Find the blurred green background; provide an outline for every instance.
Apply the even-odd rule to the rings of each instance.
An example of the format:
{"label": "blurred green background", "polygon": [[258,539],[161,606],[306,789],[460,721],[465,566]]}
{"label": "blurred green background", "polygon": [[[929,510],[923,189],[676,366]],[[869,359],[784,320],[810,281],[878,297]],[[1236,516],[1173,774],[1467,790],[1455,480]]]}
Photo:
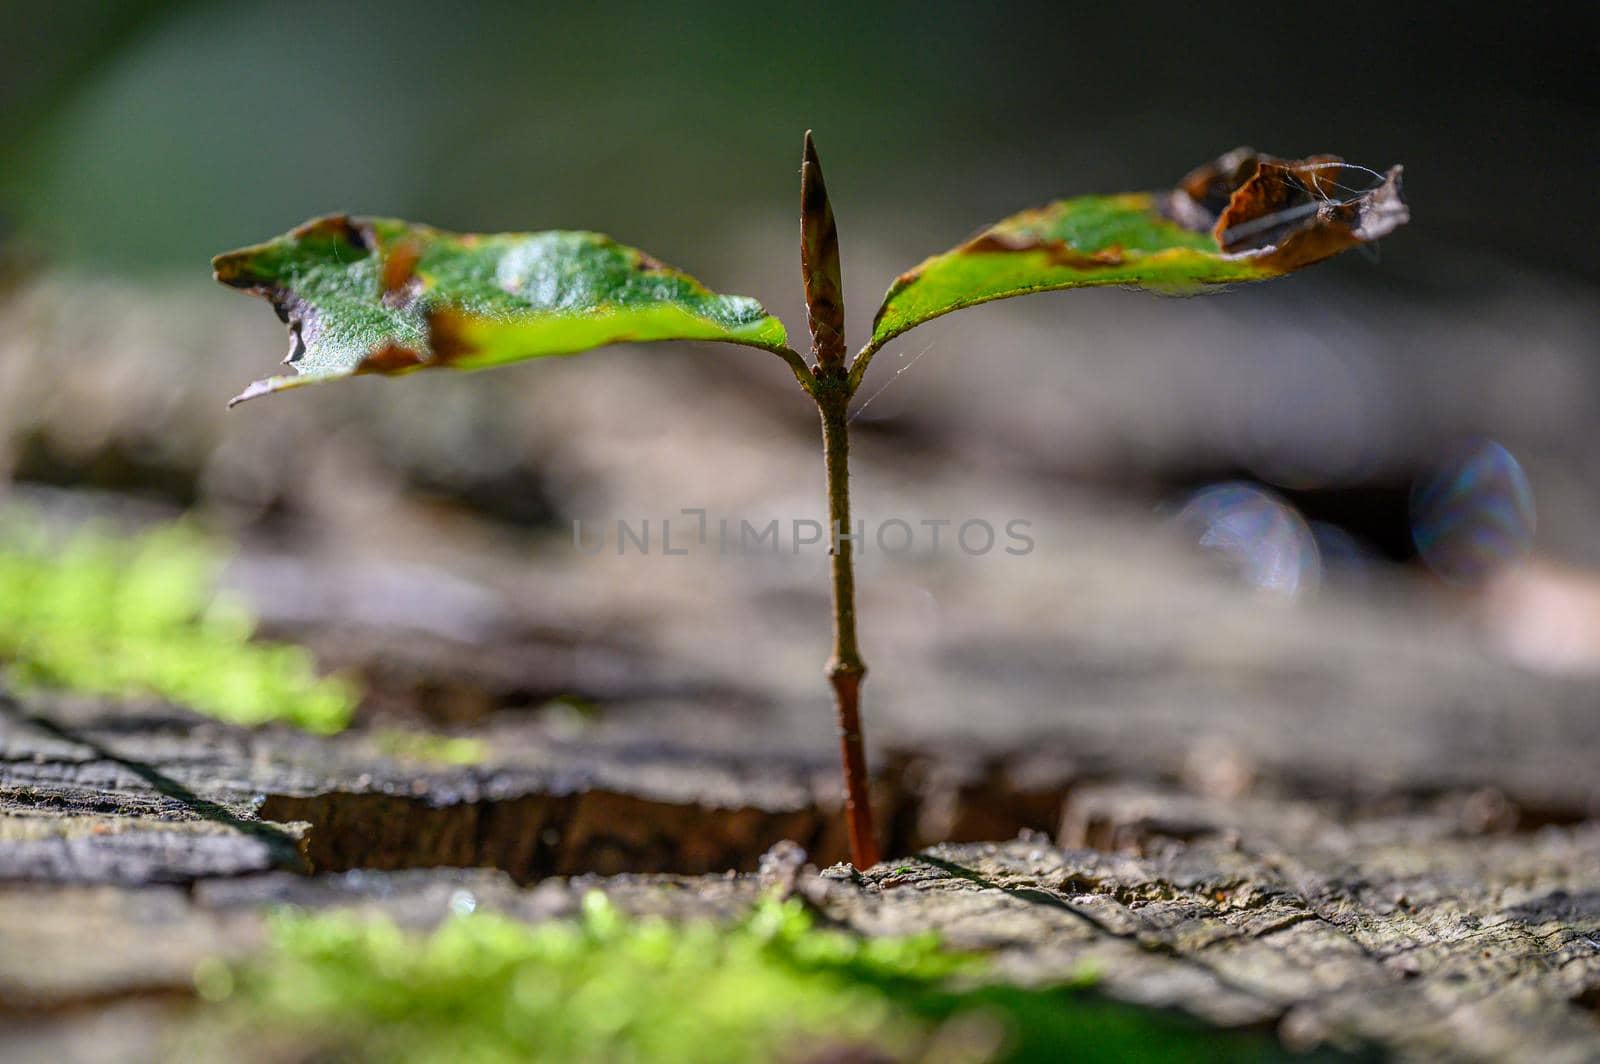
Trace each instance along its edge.
{"label": "blurred green background", "polygon": [[1583,205],[1596,164],[1595,7],[1573,3],[1454,16],[1424,5],[1280,6],[1269,12],[1175,4],[904,4],[542,5],[400,1],[381,4],[154,3],[14,5],[0,52],[5,215],[48,252],[111,268],[193,267],[220,247],[246,242],[332,208],[395,213],[467,230],[593,226],[682,258],[751,217],[789,219],[799,131],[816,128],[849,241],[891,239],[917,257],[1010,210],[1075,190],[1155,186],[1238,141],[1287,155],[1332,149],[1371,166],[1405,161],[1420,223],[1393,250],[1386,279],[1447,273],[1440,259],[1500,254],[1522,264],[1596,278]]}

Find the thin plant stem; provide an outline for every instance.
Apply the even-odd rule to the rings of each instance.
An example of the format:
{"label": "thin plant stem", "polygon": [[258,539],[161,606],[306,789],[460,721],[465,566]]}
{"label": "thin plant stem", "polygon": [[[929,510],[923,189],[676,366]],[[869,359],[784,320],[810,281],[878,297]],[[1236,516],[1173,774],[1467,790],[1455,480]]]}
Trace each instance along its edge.
{"label": "thin plant stem", "polygon": [[853,865],[862,870],[877,864],[879,859],[870,798],[870,788],[860,716],[860,689],[867,670],[858,646],[856,630],[853,553],[848,476],[849,441],[847,412],[849,397],[843,372],[824,372],[818,376],[817,400],[822,423],[830,531],[833,621],[833,648],[825,670],[833,689],[845,786],[845,812]]}
{"label": "thin plant stem", "polygon": [[825,671],[833,688],[845,785],[845,811],[853,865],[862,870],[878,863],[878,853],[870,799],[870,787],[860,717],[860,688],[866,672],[856,638],[853,556],[848,477],[848,406],[855,387],[845,363],[845,324],[837,229],[812,136],[807,130],[801,169],[801,263],[814,365],[810,391],[821,415],[829,515],[834,646]]}

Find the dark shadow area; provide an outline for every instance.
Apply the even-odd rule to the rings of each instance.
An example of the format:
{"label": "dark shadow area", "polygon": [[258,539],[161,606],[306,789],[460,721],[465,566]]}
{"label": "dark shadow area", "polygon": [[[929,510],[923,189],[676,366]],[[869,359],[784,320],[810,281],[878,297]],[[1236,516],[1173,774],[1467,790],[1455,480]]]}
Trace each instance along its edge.
{"label": "dark shadow area", "polygon": [[1563,890],[1557,890],[1509,908],[1504,913],[1509,917],[1532,924],[1556,921],[1568,924],[1592,924],[1595,930],[1600,931],[1600,889],[1573,893]]}

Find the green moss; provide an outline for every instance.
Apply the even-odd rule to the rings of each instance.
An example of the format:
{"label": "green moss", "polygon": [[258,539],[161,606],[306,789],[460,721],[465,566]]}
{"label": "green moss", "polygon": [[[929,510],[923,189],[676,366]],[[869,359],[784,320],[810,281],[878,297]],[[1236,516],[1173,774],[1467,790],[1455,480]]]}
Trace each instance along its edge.
{"label": "green moss", "polygon": [[344,680],[318,678],[310,654],[303,647],[250,641],[254,623],[243,603],[214,593],[221,557],[213,543],[188,525],[176,524],[129,539],[94,530],[79,531],[58,544],[35,522],[13,512],[0,525],[0,654],[17,686],[49,686],[117,696],[155,695],[229,722],[251,725],[280,720],[322,733],[337,731],[348,722],[356,700],[354,688]]}
{"label": "green moss", "polygon": [[429,936],[409,935],[388,921],[347,915],[280,914],[273,921],[270,948],[262,958],[237,970],[208,965],[196,977],[203,997],[219,1004],[205,1017],[218,1044],[251,1045],[297,1058],[430,1061],[750,1061],[817,1058],[829,1050],[870,1049],[894,1059],[989,1060],[1257,1060],[1282,1055],[1276,1043],[1262,1035],[1206,1031],[1190,1020],[1104,1001],[1077,988],[1023,989],[986,982],[981,959],[942,950],[934,936],[873,940],[817,927],[800,904],[768,902],[734,928],[622,919],[598,892],[587,897],[582,921],[528,925],[485,913],[453,918]]}
{"label": "green moss", "polygon": [[430,733],[387,729],[378,732],[373,739],[380,752],[402,760],[461,766],[481,764],[487,756],[487,744],[480,739],[439,735]]}

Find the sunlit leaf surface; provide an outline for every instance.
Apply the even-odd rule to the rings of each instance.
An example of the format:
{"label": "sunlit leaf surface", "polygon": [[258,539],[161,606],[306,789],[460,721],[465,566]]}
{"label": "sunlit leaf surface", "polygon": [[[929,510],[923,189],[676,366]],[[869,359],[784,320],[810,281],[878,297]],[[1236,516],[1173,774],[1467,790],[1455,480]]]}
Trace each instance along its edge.
{"label": "sunlit leaf surface", "polygon": [[212,263],[219,282],[265,296],[291,328],[291,349],[286,361],[296,373],[255,382],[235,402],[302,384],[363,374],[396,374],[434,367],[476,369],[540,357],[573,354],[611,343],[668,340],[722,341],[782,351],[787,339],[782,325],[751,298],[714,294],[693,278],[598,233],[559,231],[523,234],[460,235],[397,220],[333,216],[312,221],[272,241],[220,255]]}
{"label": "sunlit leaf surface", "polygon": [[1166,292],[1191,293],[1224,284],[1273,278],[1384,235],[1409,219],[1400,190],[1400,167],[1381,174],[1324,155],[1290,162],[1240,148],[1192,172],[1171,192],[1078,197],[1012,215],[953,250],[928,259],[893,282],[875,319],[870,346],[874,349],[921,323],[963,307],[1026,293],[1094,285],[1124,285]]}

